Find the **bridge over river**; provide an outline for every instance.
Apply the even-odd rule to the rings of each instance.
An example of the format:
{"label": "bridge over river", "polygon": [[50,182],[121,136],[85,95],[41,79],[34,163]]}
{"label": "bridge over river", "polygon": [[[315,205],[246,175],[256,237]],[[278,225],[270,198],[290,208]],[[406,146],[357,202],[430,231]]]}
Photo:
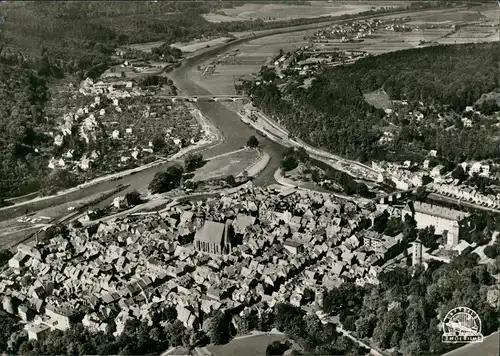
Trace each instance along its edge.
{"label": "bridge over river", "polygon": [[189,96],[183,96],[163,95],[158,96],[158,97],[171,100],[173,102],[178,102],[182,101],[187,102],[235,102],[239,100],[247,101],[251,99],[247,96],[237,95],[211,95]]}

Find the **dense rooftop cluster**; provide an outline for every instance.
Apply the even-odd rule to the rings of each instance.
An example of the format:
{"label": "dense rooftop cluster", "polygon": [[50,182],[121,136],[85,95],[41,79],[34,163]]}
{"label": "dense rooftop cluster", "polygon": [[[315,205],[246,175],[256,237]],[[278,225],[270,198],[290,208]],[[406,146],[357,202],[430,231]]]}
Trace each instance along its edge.
{"label": "dense rooftop cluster", "polygon": [[219,198],[175,205],[162,212],[148,216],[113,219],[80,229],[71,228],[66,235],[59,235],[48,240],[39,235],[35,246],[20,245],[17,253],[9,262],[9,268],[1,274],[0,290],[4,296],[4,308],[26,320],[38,315],[27,327],[31,338],[39,338],[50,329],[67,329],[72,323],[81,321],[91,330],[105,330],[110,323],[116,326],[116,335],[121,333],[127,320],[133,318],[150,323],[169,306],[176,306],[178,318],[187,328],[203,326],[203,316],[215,310],[223,310],[232,314],[246,313],[245,308],[267,308],[278,302],[287,302],[300,307],[315,300],[305,296],[308,289],[319,300],[325,288],[337,286],[346,280],[360,284],[375,283],[380,269],[379,265],[399,251],[401,236],[391,237],[364,230],[381,214],[325,194],[291,190],[280,191],[273,188],[256,188],[248,183]]}

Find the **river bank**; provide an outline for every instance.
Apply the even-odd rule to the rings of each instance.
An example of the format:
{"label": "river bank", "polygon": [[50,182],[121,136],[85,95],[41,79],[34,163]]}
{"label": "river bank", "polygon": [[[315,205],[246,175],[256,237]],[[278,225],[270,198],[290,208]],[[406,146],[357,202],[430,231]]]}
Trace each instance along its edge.
{"label": "river bank", "polygon": [[[255,129],[243,123],[237,114],[220,103],[199,102],[194,104],[196,108],[220,133],[224,140],[210,147],[200,148],[205,158],[233,151],[243,146],[250,136],[256,133]],[[111,189],[120,184],[130,186],[122,194],[129,191],[145,189],[155,174],[164,170],[172,164],[172,162],[158,161],[145,166],[122,172],[115,175],[99,178],[91,183],[90,182],[67,194],[59,194],[54,197],[45,197],[43,201],[47,206],[62,204],[61,200],[70,201],[79,199],[93,194]],[[211,95],[212,93],[191,80],[188,73],[195,65],[250,40],[281,33],[302,31],[306,29],[318,28],[328,24],[343,22],[341,20],[324,23],[318,23],[311,26],[298,26],[273,30],[265,30],[213,48],[208,48],[190,56],[178,67],[167,74],[178,88],[186,95]],[[259,138],[261,149],[271,157],[267,165],[254,180],[255,185],[266,185],[275,183],[274,173],[279,167],[280,158],[287,148],[263,136]],[[32,211],[40,210],[40,200],[24,202],[22,206],[14,206],[18,212],[18,216],[23,214],[25,209]],[[357,19],[380,17],[380,15],[352,18]],[[108,203],[115,197],[110,197]],[[389,16],[397,15],[393,13]]]}
{"label": "river bank", "polygon": [[364,204],[368,204],[372,200],[370,199],[354,196],[349,196],[344,194],[327,191],[326,192],[322,191],[318,191],[303,187],[300,186],[300,182],[297,182],[284,177],[281,169],[277,169],[274,174],[274,179],[281,185],[287,187],[310,192],[314,192],[325,195],[331,195],[346,200],[354,201],[358,203]]}
{"label": "river bank", "polygon": [[191,111],[192,115],[196,118],[202,130],[206,133],[205,138],[195,143],[180,150],[172,156],[163,158],[142,166],[110,174],[96,178],[72,188],[57,192],[56,194],[42,197],[37,197],[22,201],[16,204],[0,208],[0,220],[5,220],[14,218],[24,214],[26,210],[31,211],[35,211],[46,208],[50,206],[57,205],[73,200],[80,199],[88,195],[86,189],[104,183],[116,182],[115,186],[119,184],[125,185],[125,182],[120,182],[121,178],[133,176],[139,173],[164,166],[172,162],[180,159],[187,154],[194,152],[203,152],[210,148],[220,144],[224,141],[224,138],[218,129],[197,109],[193,108]]}
{"label": "river bank", "polygon": [[[259,156],[253,164],[248,167],[245,171],[247,172],[248,177],[255,177],[266,168],[269,163],[271,159],[271,156],[266,152],[261,152]],[[240,176],[244,173],[240,173],[239,177]]]}

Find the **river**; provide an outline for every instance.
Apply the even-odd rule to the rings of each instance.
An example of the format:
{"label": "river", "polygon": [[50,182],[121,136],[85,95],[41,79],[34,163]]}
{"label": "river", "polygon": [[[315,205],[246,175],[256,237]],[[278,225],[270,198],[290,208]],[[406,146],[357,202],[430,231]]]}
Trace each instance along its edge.
{"label": "river", "polygon": [[[210,120],[222,133],[225,138],[223,143],[203,152],[205,159],[216,155],[234,150],[245,145],[250,135],[255,135],[256,131],[242,122],[237,114],[220,103],[212,102],[200,102],[195,104],[202,114]],[[189,70],[201,62],[217,55],[229,49],[234,48],[250,40],[279,33],[303,31],[324,26],[328,23],[315,24],[255,32],[255,36],[245,36],[232,42],[226,43],[202,50],[186,59],[179,68],[175,68],[169,75],[179,89],[186,95],[204,95],[212,93],[195,83],[188,77]],[[158,172],[163,171],[172,164],[170,162],[149,168],[132,175],[125,176],[116,180],[99,183],[89,187],[83,188],[77,192],[66,195],[68,201],[76,200],[100,192],[114,188],[117,184],[129,185],[128,192],[134,189],[141,190],[146,188],[153,177]],[[278,167],[281,156],[285,150],[283,146],[264,137],[258,136],[259,140],[263,149],[272,157],[266,169],[254,180],[256,185],[265,185],[275,183],[273,175]],[[359,18],[383,17],[383,14],[368,16],[360,16]],[[108,204],[114,198],[111,197],[100,205]],[[23,211],[27,208],[31,210],[29,204],[22,206]],[[343,20],[328,21],[329,25]],[[393,13],[385,16],[393,16],[397,13]],[[443,12],[452,10],[439,10]],[[426,11],[417,11],[421,13]]]}

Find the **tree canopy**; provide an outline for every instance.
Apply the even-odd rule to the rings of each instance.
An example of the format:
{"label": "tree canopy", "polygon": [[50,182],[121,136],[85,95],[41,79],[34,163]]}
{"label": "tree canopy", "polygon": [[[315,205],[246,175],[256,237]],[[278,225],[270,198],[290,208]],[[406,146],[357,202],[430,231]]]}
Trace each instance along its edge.
{"label": "tree canopy", "polygon": [[203,157],[201,153],[191,153],[190,155],[189,153],[185,159],[185,170],[188,172],[192,171],[203,166],[205,162]]}
{"label": "tree canopy", "polygon": [[[441,354],[449,350],[449,346],[441,343],[441,331],[439,323],[448,311],[457,306],[467,306],[476,311],[482,320],[482,331],[485,336],[499,327],[499,319],[492,316],[500,312],[498,306],[492,306],[487,300],[487,290],[496,283],[485,265],[478,265],[476,254],[466,254],[454,258],[450,264],[432,263],[426,271],[422,268],[411,271],[409,267],[401,267],[382,273],[379,278],[381,285],[360,287],[348,282],[328,292],[324,299],[324,311],[339,315],[344,328],[348,329],[352,327],[350,320],[354,320],[354,332],[361,337],[370,337],[380,347],[385,349],[395,347],[404,355]],[[426,235],[433,231],[425,231]]]}
{"label": "tree canopy", "polygon": [[167,168],[166,172],[157,172],[150,183],[148,187],[152,194],[163,193],[179,187],[180,183],[182,179],[183,169],[180,165],[174,165]]}
{"label": "tree canopy", "polygon": [[254,148],[258,147],[259,143],[258,139],[253,135],[251,135],[248,140],[247,142],[247,146],[253,148]]}

